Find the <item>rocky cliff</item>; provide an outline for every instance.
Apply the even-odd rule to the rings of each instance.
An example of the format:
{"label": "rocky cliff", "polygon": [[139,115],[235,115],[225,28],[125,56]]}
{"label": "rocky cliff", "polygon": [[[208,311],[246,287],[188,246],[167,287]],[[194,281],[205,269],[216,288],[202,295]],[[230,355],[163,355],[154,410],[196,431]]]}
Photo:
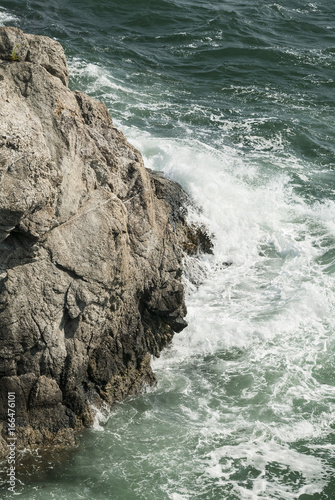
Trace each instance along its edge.
{"label": "rocky cliff", "polygon": [[31,447],[52,444],[71,444],[78,429],[91,425],[94,417],[92,405],[99,407],[104,401],[110,404],[139,391],[144,384],[156,381],[150,365],[150,355],[158,356],[163,347],[186,325],[182,269],[183,248],[194,254],[201,236],[205,251],[211,248],[206,234],[185,224],[185,204],[187,198],[180,186],[145,168],[140,154],[115,127],[105,105],[78,91],[71,92],[68,87],[68,68],[62,47],[57,42],[46,37],[25,34],[16,28],[0,28],[0,423],[2,450],[6,450],[8,393],[15,393],[15,411],[17,445]]}

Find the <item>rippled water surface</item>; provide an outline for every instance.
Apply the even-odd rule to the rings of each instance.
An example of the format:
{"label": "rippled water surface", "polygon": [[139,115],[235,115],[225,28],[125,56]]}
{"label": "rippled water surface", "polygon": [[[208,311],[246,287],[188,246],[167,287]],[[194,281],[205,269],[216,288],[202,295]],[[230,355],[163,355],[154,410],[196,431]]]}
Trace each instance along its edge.
{"label": "rippled water surface", "polygon": [[181,0],[67,1],[0,1],[0,23],[56,38],[64,45],[71,73],[70,85],[106,102],[115,123],[144,155],[146,166],[159,170],[181,183],[203,209],[201,219],[215,235],[215,255],[203,259],[201,272],[207,276],[198,290],[188,282],[188,326],[153,365],[158,377],[158,386],[117,406],[107,421],[103,418],[81,436],[79,448],[61,456],[31,457],[22,470],[16,494],[24,499],[162,500],[335,499],[335,296],[334,292],[335,250],[335,147],[334,134],[335,4],[329,0],[309,2],[302,0],[257,1],[253,0]]}

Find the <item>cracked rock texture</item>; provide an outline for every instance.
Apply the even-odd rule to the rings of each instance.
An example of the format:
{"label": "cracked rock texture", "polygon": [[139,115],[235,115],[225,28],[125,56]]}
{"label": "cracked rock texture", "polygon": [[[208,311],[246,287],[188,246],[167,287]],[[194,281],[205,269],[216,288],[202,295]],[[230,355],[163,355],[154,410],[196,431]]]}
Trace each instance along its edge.
{"label": "cracked rock texture", "polygon": [[[105,105],[78,91],[69,91],[67,65],[62,46],[49,38],[26,34],[15,28],[0,28],[0,432],[0,454],[6,451],[8,392],[15,392],[17,446],[69,445],[74,442],[75,431],[92,424],[94,416],[92,405],[98,407],[104,402],[110,404],[139,391],[145,382],[151,384],[156,380],[150,365],[150,355],[158,356],[161,350],[186,324],[183,318],[186,313],[182,280],[182,258],[190,231],[193,235],[190,242],[194,253],[196,235],[185,223],[187,198],[180,186],[145,168],[140,154],[115,127]],[[10,57],[16,45],[20,61],[11,61]]]}

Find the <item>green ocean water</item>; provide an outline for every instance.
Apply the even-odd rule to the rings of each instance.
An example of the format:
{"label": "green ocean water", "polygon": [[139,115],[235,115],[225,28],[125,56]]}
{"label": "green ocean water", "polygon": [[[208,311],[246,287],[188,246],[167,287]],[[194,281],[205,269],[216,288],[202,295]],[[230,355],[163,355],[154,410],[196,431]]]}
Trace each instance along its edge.
{"label": "green ocean water", "polygon": [[[94,428],[82,434],[78,448],[63,455],[53,453],[23,458],[15,494],[22,499],[163,500],[335,499],[335,177],[334,89],[335,85],[335,4],[329,0],[227,1],[178,0],[70,1],[0,1],[0,24],[56,38],[64,46],[71,74],[70,85],[106,102],[115,124],[143,154],[146,165],[181,183],[202,209],[202,215],[192,215],[205,223],[215,235],[215,255],[204,258],[186,281],[189,325],[153,365],[158,377],[157,386],[115,407],[111,414],[100,414]],[[12,498],[3,484],[3,498]],[[193,283],[201,278],[204,282],[198,288]]]}

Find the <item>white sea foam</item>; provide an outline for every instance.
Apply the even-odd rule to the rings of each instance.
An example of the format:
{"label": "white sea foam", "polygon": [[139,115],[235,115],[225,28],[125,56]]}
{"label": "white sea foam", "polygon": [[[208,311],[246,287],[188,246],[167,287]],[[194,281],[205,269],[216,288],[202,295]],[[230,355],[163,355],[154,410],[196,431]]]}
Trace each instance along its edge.
{"label": "white sea foam", "polygon": [[139,97],[144,96],[140,91],[135,90],[128,86],[126,84],[123,80],[116,78],[102,66],[96,63],[87,63],[79,58],[75,57],[73,58],[69,58],[68,62],[70,69],[70,76],[75,79],[84,80],[87,93],[95,93],[97,91],[110,100],[117,99],[119,91],[120,92],[128,94],[132,94]]}
{"label": "white sea foam", "polygon": [[[296,498],[303,493],[314,493],[321,492],[327,482],[321,479],[323,471],[322,461],[314,457],[304,455],[272,441],[265,442],[259,439],[258,441],[243,443],[232,446],[226,445],[211,452],[208,457],[209,462],[205,469],[205,473],[213,477],[225,478],[228,479],[234,476],[239,467],[251,467],[260,472],[254,482],[252,490],[245,488],[233,480],[235,490],[242,494],[241,498],[271,498],[292,499]],[[303,476],[308,483],[300,488],[295,488],[294,484],[290,485],[286,484],[280,480],[280,471],[287,469]],[[266,481],[265,477],[265,468],[272,464],[276,471],[273,478]],[[292,492],[292,487],[296,491]]]}
{"label": "white sea foam", "polygon": [[17,17],[6,10],[0,7],[0,26],[5,26],[11,23],[16,23],[19,21]]}
{"label": "white sea foam", "polygon": [[186,494],[172,493],[168,493],[168,497],[172,500],[187,500],[191,497],[190,496]]}
{"label": "white sea foam", "polygon": [[95,415],[94,420],[94,422],[92,428],[97,431],[104,431],[104,426],[103,426],[108,420],[110,416],[110,409],[107,404],[103,404],[100,409],[91,404],[91,408]]}

